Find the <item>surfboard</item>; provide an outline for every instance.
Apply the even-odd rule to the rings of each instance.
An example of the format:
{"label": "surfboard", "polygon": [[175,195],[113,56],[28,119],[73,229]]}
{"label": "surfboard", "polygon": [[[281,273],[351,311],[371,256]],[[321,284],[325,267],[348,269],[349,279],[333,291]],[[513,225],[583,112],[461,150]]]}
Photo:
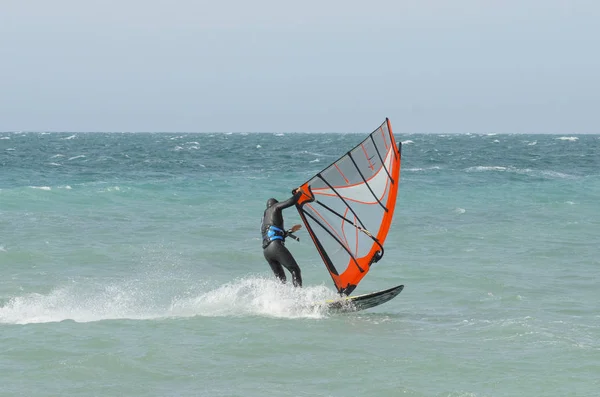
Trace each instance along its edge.
{"label": "surfboard", "polygon": [[334,313],[344,313],[360,311],[378,306],[389,301],[401,293],[405,285],[400,285],[395,287],[380,291],[348,297],[344,297],[339,299],[326,301],[317,305],[320,307],[324,307],[328,311]]}

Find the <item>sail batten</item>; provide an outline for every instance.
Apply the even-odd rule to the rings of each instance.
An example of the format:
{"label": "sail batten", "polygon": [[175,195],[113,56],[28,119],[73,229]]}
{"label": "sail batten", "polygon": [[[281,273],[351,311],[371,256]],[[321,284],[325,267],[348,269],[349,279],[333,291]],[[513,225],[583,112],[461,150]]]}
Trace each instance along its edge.
{"label": "sail batten", "polygon": [[388,119],[361,142],[337,160],[299,187],[304,192],[296,206],[316,248],[320,255],[339,293],[349,295],[369,270],[372,263],[376,262],[383,256],[384,250],[383,246],[389,230],[394,212],[400,171],[401,154],[392,132],[390,123]]}

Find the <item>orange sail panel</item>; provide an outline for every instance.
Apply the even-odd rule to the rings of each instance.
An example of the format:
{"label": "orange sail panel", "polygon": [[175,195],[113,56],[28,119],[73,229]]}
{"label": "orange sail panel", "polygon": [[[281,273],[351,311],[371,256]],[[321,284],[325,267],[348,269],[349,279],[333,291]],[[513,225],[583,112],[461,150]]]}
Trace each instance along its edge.
{"label": "orange sail panel", "polygon": [[349,295],[368,272],[372,263],[377,262],[384,254],[383,245],[391,225],[395,207],[400,174],[401,152],[394,138],[389,118],[384,123],[363,141],[325,169],[299,187],[304,192],[296,206],[305,225],[339,293]]}

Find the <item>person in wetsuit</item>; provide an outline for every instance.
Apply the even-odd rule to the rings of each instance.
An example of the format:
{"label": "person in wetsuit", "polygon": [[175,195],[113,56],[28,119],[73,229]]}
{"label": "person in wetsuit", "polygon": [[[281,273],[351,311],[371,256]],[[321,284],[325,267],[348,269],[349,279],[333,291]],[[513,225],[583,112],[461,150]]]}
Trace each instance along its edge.
{"label": "person in wetsuit", "polygon": [[291,207],[297,203],[302,194],[301,189],[297,189],[292,197],[283,202],[279,202],[273,198],[268,199],[261,224],[262,244],[264,256],[277,278],[284,283],[286,282],[286,276],[283,269],[284,266],[291,274],[294,287],[301,287],[302,283],[301,270],[292,255],[285,246],[285,238],[293,232],[297,231],[302,226],[296,225],[289,231],[285,231],[282,210]]}

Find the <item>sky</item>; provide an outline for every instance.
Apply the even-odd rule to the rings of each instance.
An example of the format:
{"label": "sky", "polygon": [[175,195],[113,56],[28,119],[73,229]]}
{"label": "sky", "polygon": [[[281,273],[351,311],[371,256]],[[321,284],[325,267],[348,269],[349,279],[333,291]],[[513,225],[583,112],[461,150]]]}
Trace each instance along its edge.
{"label": "sky", "polygon": [[242,132],[370,132],[389,116],[396,133],[600,133],[600,2],[579,0],[500,0],[408,0],[370,1],[201,0],[0,0],[0,131],[73,131]]}

